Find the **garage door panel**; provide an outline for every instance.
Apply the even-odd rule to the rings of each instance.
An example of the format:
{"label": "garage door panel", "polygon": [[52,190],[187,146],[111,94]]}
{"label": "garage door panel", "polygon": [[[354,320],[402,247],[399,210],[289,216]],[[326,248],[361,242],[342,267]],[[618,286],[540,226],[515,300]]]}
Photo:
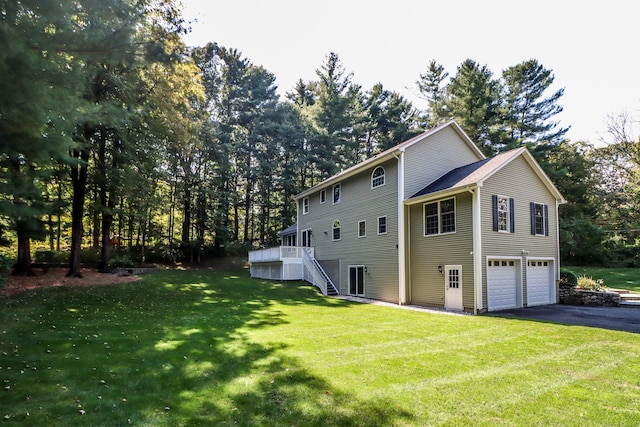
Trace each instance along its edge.
{"label": "garage door panel", "polygon": [[517,307],[517,270],[516,263],[512,260],[490,260],[487,269],[487,287],[488,309],[490,311],[502,310]]}
{"label": "garage door panel", "polygon": [[553,262],[549,261],[529,261],[527,267],[527,306],[551,304],[554,286],[553,273]]}

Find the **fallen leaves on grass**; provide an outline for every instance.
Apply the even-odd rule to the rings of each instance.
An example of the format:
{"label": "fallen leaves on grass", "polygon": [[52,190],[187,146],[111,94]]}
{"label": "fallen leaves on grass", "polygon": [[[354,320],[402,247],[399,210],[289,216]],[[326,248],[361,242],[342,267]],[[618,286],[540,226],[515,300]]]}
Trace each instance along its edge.
{"label": "fallen leaves on grass", "polygon": [[101,273],[93,269],[83,269],[81,273],[83,277],[77,278],[66,277],[67,269],[61,268],[53,268],[44,273],[37,272],[37,276],[11,276],[7,277],[4,286],[0,287],[0,297],[5,297],[15,295],[25,291],[49,287],[76,287],[99,286],[131,282],[137,280],[137,276],[119,276],[115,274],[107,273]]}

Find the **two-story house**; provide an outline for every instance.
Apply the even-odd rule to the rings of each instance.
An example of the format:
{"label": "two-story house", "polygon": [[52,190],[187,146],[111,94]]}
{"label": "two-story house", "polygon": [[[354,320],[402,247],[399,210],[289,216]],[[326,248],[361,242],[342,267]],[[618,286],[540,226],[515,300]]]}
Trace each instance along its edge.
{"label": "two-story house", "polygon": [[515,149],[487,159],[456,123],[451,121],[396,146],[346,170],[295,196],[297,207],[297,226],[287,229],[282,238],[300,245],[281,247],[278,256],[259,259],[258,252],[251,254],[252,276],[285,279],[284,269],[294,273],[287,278],[302,278],[316,284],[325,293],[359,296],[397,303],[439,307],[476,313],[517,307],[555,303],[558,297],[557,282],[559,276],[558,207],[565,200],[526,148]]}

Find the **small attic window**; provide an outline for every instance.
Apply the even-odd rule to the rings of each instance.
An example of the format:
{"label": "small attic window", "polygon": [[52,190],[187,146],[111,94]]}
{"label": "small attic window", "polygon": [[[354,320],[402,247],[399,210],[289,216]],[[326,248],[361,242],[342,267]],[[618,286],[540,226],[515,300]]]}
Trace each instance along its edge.
{"label": "small attic window", "polygon": [[372,174],[371,183],[371,188],[373,189],[384,185],[385,183],[385,171],[383,167],[379,166],[374,169],[374,170]]}

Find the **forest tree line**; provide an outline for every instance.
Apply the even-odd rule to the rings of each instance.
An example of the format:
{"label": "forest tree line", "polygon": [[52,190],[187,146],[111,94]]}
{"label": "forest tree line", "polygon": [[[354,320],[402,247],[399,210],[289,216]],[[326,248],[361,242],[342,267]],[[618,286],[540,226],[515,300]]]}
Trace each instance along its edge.
{"label": "forest tree line", "polygon": [[292,196],[333,174],[453,118],[487,156],[526,145],[568,201],[560,210],[562,262],[576,263],[633,263],[638,259],[640,142],[632,133],[633,120],[626,114],[608,117],[610,143],[596,146],[564,138],[568,129],[556,121],[564,89],[554,87],[554,73],[532,58],[494,75],[487,66],[467,58],[452,75],[432,59],[415,83],[428,108],[418,109],[399,93],[386,89],[381,82],[368,89],[359,85],[335,52],[327,54],[311,81],[300,80],[282,98],[277,94],[276,76],[235,49],[213,43],[189,48],[182,40],[188,29],[175,0],[72,0],[65,2],[0,0],[0,237],[15,274],[30,274],[34,247],[66,253],[70,276],[80,276],[81,254],[86,247],[99,252],[99,269],[109,270],[114,249],[142,262],[154,253],[168,259],[199,260],[203,253],[228,254],[278,243],[278,232],[295,222],[295,207]]}

